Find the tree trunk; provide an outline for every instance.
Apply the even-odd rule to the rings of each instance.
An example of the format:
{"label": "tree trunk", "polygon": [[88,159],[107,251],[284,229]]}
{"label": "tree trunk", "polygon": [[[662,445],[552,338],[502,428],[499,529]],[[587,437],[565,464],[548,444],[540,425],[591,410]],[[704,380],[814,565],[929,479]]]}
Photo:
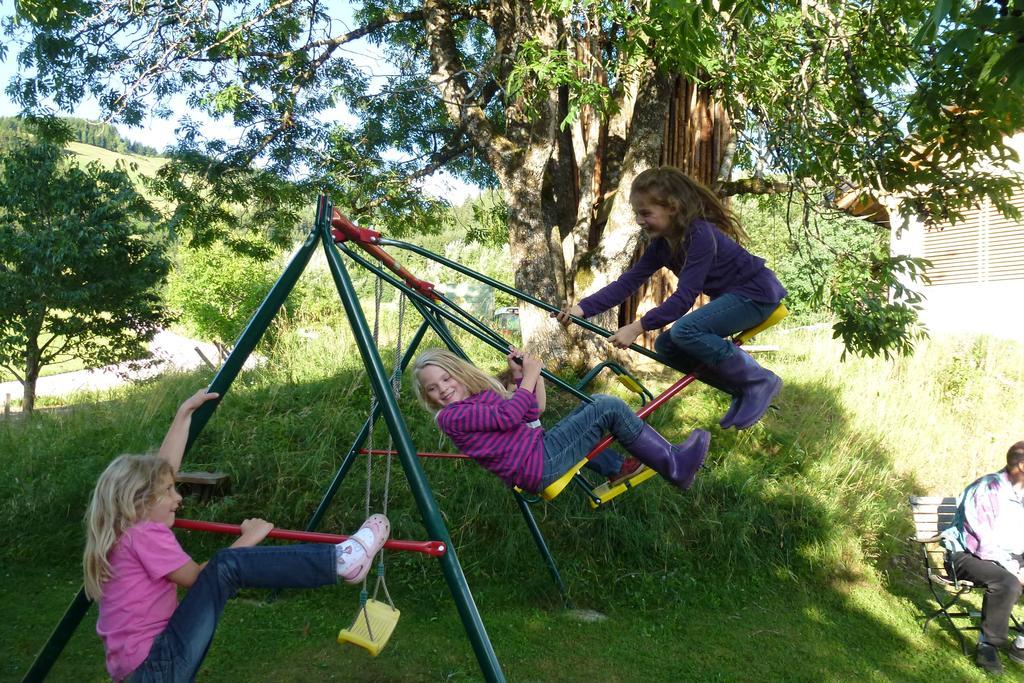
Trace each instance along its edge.
{"label": "tree trunk", "polygon": [[36,396],[36,386],[40,371],[40,352],[36,343],[37,337],[32,337],[27,346],[25,356],[25,373],[23,385],[23,393],[22,412],[27,415],[33,413]]}
{"label": "tree trunk", "polygon": [[[714,187],[727,178],[720,178],[721,171],[728,174],[728,170],[722,168],[732,136],[731,123],[723,106],[712,99],[710,91],[700,88],[681,77],[676,77],[673,82],[664,125],[664,141],[660,157],[661,164],[676,166],[689,176],[710,187]],[[620,307],[618,324],[626,324],[662,302],[674,292],[677,280],[676,275],[663,269],[656,274]],[[647,348],[653,348],[653,342],[659,331],[649,331],[637,341]],[[630,265],[636,262],[643,250],[643,244],[633,251]],[[706,297],[702,294],[695,303],[695,308],[706,303]]]}
{"label": "tree trunk", "polygon": [[[543,182],[553,147],[545,141],[537,141],[521,158],[522,164],[508,167],[499,176],[507,202],[510,252],[514,269],[515,287],[553,305],[561,301],[561,291],[556,274],[565,270],[557,238],[557,226],[547,224],[543,202]],[[559,332],[559,326],[546,312],[531,306],[522,306],[520,310],[520,321],[524,345],[533,353],[549,357],[562,355],[565,350],[565,339]]]}
{"label": "tree trunk", "polygon": [[[450,117],[465,129],[467,137],[497,175],[507,203],[510,253],[515,271],[515,286],[535,297],[554,304],[562,300],[564,269],[558,226],[569,215],[566,198],[550,183],[549,170],[564,178],[570,171],[571,153],[559,154],[562,142],[558,127],[561,92],[549,92],[526,79],[520,92],[505,103],[505,125],[495,127],[468,84],[466,68],[460,56],[452,6],[442,0],[424,0],[424,15],[432,72],[430,78],[440,93]],[[490,21],[499,43],[505,47],[535,41],[546,50],[555,51],[559,38],[558,23],[551,14],[530,3],[494,2]],[[521,307],[520,320],[524,344],[534,353],[557,357],[564,353],[565,339],[558,331],[558,326],[545,312],[527,306]],[[506,79],[516,57],[499,49],[502,58],[497,71]]]}
{"label": "tree trunk", "polygon": [[[651,68],[636,92],[636,106],[627,127],[621,131],[610,131],[610,137],[621,140],[624,151],[621,163],[616,165],[615,181],[597,219],[604,223],[600,242],[590,251],[586,266],[577,273],[578,283],[581,279],[586,283],[581,295],[592,293],[613,281],[628,268],[641,237],[641,232],[636,224],[629,201],[629,188],[639,172],[658,163],[662,148],[664,122],[668,107],[669,80]],[[596,317],[594,322],[610,329],[616,329],[622,324],[620,312],[614,310]]]}

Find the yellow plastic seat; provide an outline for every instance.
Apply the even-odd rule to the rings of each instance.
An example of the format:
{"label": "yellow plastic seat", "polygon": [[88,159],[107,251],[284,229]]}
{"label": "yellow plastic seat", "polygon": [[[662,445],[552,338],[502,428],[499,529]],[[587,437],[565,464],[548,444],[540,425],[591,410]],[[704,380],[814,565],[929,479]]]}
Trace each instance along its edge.
{"label": "yellow plastic seat", "polygon": [[587,465],[588,461],[585,457],[571,468],[561,477],[539,492],[541,498],[548,501],[555,499],[569,484],[572,480],[573,476],[582,470]]}
{"label": "yellow plastic seat", "polygon": [[401,612],[389,604],[372,599],[367,599],[365,606],[360,608],[351,627],[340,631],[337,639],[339,644],[350,643],[366,649],[373,657],[377,656],[387,643],[396,625]]}
{"label": "yellow plastic seat", "polygon": [[745,343],[761,332],[773,326],[788,316],[788,309],[784,303],[780,303],[767,319],[758,325],[742,332],[737,335],[733,340],[739,343]]}
{"label": "yellow plastic seat", "polygon": [[[568,485],[572,480],[573,476],[581,471],[589,461],[584,458],[567,471],[564,475],[539,492],[539,496],[544,500],[549,501],[555,499]],[[519,493],[525,493],[520,487],[514,487],[514,490]]]}

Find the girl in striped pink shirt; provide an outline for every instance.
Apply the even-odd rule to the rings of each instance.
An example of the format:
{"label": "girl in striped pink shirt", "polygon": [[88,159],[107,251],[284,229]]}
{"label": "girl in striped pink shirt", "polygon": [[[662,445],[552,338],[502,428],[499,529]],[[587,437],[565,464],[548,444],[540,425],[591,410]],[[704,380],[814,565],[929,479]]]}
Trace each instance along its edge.
{"label": "girl in striped pink shirt", "polygon": [[537,493],[562,476],[579,461],[610,431],[639,464],[635,466],[611,449],[606,449],[589,462],[588,467],[616,481],[636,473],[641,462],[684,491],[691,485],[706,456],[711,436],[705,431],[696,429],[684,443],[674,446],[634,414],[625,402],[615,397],[597,394],[547,431],[539,425],[538,393],[543,396],[542,364],[537,358],[512,349],[508,356],[509,368],[518,387],[506,388],[500,382],[446,349],[428,349],[419,356],[412,369],[412,387],[421,404],[436,416],[439,427],[461,451],[498,476],[506,485]]}

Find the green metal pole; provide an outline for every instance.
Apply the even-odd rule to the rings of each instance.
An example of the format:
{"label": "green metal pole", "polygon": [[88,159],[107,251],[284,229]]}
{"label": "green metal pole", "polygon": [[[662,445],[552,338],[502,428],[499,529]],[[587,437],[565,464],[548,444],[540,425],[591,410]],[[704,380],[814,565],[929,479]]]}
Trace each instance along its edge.
{"label": "green metal pole", "polygon": [[48,640],[38,654],[30,669],[23,678],[23,683],[37,683],[43,681],[89,609],[92,603],[87,597],[83,587],[78,592]]}
{"label": "green metal pole", "polygon": [[[433,260],[481,282],[549,312],[558,312],[560,308],[538,299],[528,294],[482,274],[456,262],[434,253],[417,245],[396,240],[382,238],[375,243],[381,246],[391,246],[407,250]],[[572,316],[572,321],[587,330],[606,338],[610,337],[613,333],[582,318]],[[668,365],[665,359],[656,353],[636,344],[632,344],[629,349],[663,364]]]}
{"label": "green metal pole", "polygon": [[[410,297],[428,307],[433,311],[490,346],[504,353],[508,352],[507,342],[498,335],[494,335],[500,342],[491,336],[482,333],[472,325],[467,323],[395,278],[388,273],[376,267],[351,249],[341,246],[341,250],[360,265],[381,277],[390,284],[404,292]],[[542,370],[542,375],[553,384],[582,401],[593,402],[593,398],[546,370]]]}
{"label": "green metal pole", "polygon": [[193,414],[186,447],[187,452],[222,400],[245,363],[304,270],[318,243],[318,232],[314,226],[290,261],[285,270],[268,293],[236,342],[231,352],[211,382],[209,391],[221,394],[218,399],[206,402]]}
{"label": "green metal pole", "polygon": [[529,503],[525,497],[517,491],[513,491],[514,497],[534,541],[561,595],[565,607],[571,609],[573,606],[555,561],[532,513]]}
{"label": "green metal pole", "polygon": [[[370,416],[364,423],[326,492],[316,510],[307,524],[305,530],[312,531],[316,529],[355,459],[358,452],[368,437],[371,429],[382,412],[379,402],[375,407]],[[417,331],[402,358],[400,366],[403,373],[423,338],[428,327],[428,323],[424,321]]]}
{"label": "green metal pole", "polygon": [[329,266],[351,326],[372,386],[382,407],[386,423],[394,441],[408,482],[429,536],[446,544],[448,551],[439,558],[442,570],[485,679],[489,681],[499,682],[505,679],[457,557],[455,550],[418,458],[407,427],[394,397],[379,354],[347,271],[334,244],[330,229],[331,206],[321,201],[317,222],[328,260]]}

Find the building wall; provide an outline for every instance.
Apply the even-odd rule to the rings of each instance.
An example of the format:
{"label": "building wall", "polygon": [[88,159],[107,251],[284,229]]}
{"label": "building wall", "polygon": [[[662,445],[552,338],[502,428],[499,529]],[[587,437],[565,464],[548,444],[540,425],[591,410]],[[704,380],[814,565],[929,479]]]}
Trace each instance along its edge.
{"label": "building wall", "polygon": [[[922,320],[932,331],[982,333],[1024,341],[1024,220],[1007,219],[991,205],[987,204],[967,213],[964,220],[956,224],[946,224],[927,229],[914,217],[904,217],[898,211],[890,211],[893,225],[892,252],[926,258],[933,262],[927,273],[933,282],[922,289],[926,299],[921,315]],[[1024,155],[1024,136],[1017,136],[1011,143]],[[1011,201],[1024,215],[1024,193]]]}

